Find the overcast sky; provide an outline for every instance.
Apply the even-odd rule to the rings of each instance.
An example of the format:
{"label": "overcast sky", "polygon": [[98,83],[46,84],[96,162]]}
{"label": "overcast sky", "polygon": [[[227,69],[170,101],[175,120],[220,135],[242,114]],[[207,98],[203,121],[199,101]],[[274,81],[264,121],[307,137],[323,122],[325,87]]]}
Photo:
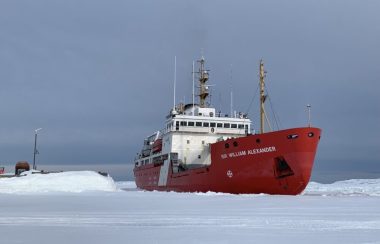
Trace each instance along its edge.
{"label": "overcast sky", "polygon": [[248,113],[258,127],[258,106],[248,107],[257,87],[259,58],[264,58],[267,73],[267,82],[274,110],[280,118],[281,129],[307,125],[306,103],[312,104],[312,123],[323,130],[315,166],[316,172],[341,169],[356,172],[380,172],[380,2],[376,1],[320,1],[187,1],[145,0],[139,1],[57,0],[0,0],[0,162],[12,164],[19,160],[33,160],[34,129],[43,127],[38,138],[39,150],[38,162],[45,164],[120,164],[131,163],[145,136],[163,127],[166,115],[172,105],[173,61],[177,55],[177,100],[191,101],[191,62],[199,58],[202,50],[210,70],[210,83],[214,84],[211,104],[229,113],[231,83],[234,96],[234,109]]}

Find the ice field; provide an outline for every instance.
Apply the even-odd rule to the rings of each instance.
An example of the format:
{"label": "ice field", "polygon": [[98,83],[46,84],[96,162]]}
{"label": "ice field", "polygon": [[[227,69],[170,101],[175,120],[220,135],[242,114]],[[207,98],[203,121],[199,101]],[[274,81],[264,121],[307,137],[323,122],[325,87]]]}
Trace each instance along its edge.
{"label": "ice field", "polygon": [[380,179],[370,179],[342,181],[331,184],[321,184],[312,182],[301,196],[239,195],[216,193],[195,193],[151,192],[137,190],[133,182],[113,182],[112,178],[103,176],[90,171],[40,175],[36,174],[16,178],[0,179],[0,243],[92,243],[268,243],[380,243]]}

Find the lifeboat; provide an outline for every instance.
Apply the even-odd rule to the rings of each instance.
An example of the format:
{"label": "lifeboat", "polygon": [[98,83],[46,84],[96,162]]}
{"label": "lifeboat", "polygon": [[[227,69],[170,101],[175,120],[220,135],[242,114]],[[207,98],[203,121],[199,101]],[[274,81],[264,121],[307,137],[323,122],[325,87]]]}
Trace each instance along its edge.
{"label": "lifeboat", "polygon": [[162,139],[157,139],[153,144],[152,148],[152,152],[154,153],[158,153],[162,151]]}

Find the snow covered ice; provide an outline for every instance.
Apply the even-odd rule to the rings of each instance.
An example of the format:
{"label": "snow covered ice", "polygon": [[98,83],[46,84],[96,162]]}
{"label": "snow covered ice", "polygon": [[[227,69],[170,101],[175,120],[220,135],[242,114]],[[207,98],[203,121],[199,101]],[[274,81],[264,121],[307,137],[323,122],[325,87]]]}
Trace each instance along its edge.
{"label": "snow covered ice", "polygon": [[37,172],[33,174],[28,171],[21,173],[22,177],[16,177],[0,179],[0,193],[15,193],[60,192],[72,192],[95,191],[116,191],[116,186],[111,177],[105,177],[93,171],[78,171],[43,174]]}
{"label": "snow covered ice", "polygon": [[309,183],[304,193],[306,195],[318,195],[341,196],[347,195],[354,196],[380,196],[380,179],[351,179],[353,180],[340,181],[330,184],[321,184],[313,182]]}
{"label": "snow covered ice", "polygon": [[[380,179],[372,180],[351,180],[328,184],[310,183],[305,192],[299,196],[274,196],[262,194],[256,195],[235,195],[219,193],[198,193],[148,192],[138,190],[133,182],[115,182],[110,178],[101,176],[94,172],[67,172],[48,175],[39,175],[35,174],[11,179],[0,179],[0,243],[92,243],[267,243],[380,243]],[[60,179],[66,173],[72,178]]]}

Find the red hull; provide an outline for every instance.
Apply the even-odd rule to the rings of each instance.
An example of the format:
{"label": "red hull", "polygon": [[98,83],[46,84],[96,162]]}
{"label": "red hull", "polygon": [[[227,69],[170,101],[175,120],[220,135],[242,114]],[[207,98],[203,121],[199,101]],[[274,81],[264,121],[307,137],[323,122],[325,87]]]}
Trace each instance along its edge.
{"label": "red hull", "polygon": [[188,192],[205,192],[209,191],[231,193],[258,193],[277,194],[296,195],[301,193],[309,182],[316,152],[321,133],[321,129],[305,127],[254,135],[217,142],[211,145],[211,166],[188,170],[174,174],[170,163],[167,181],[165,186],[158,185],[162,165],[156,165],[152,164],[135,167],[134,172],[136,184],[141,189],[150,190]]}

